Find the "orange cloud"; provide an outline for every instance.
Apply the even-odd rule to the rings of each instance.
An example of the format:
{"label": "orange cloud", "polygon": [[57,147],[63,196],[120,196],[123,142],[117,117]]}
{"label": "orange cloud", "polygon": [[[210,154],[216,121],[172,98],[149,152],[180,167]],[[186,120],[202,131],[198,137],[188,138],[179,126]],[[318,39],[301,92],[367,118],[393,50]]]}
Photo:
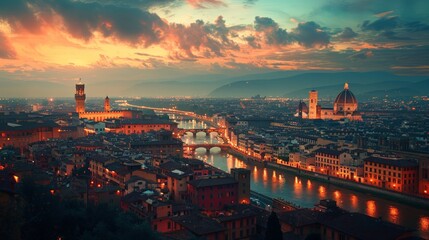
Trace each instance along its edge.
{"label": "orange cloud", "polygon": [[187,3],[191,5],[192,7],[197,8],[206,8],[210,6],[226,6],[226,5],[223,1],[219,0],[187,0]]}

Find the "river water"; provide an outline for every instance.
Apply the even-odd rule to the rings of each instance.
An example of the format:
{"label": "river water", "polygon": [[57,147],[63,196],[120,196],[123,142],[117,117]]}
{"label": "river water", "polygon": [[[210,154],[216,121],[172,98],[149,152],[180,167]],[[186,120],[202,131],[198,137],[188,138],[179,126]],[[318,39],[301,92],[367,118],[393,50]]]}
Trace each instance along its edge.
{"label": "river water", "polygon": [[[225,171],[229,172],[231,168],[241,167],[246,168],[251,170],[251,188],[252,190],[271,197],[284,199],[302,207],[312,208],[321,199],[329,198],[336,201],[338,206],[349,211],[363,213],[373,217],[380,217],[385,220],[412,228],[417,229],[422,237],[429,239],[429,210],[418,208],[388,200],[379,197],[368,193],[355,191],[333,185],[312,180],[289,173],[283,173],[267,168],[247,164],[240,159],[229,154],[222,152],[218,149],[212,149],[208,155],[204,149],[198,149],[190,156],[203,160],[212,165]],[[190,144],[195,143],[217,143],[218,139],[214,136],[205,136],[202,132],[195,137],[190,134],[183,137],[182,140],[186,143]],[[203,122],[192,121],[179,121],[179,128],[191,128],[195,129],[207,127]]]}

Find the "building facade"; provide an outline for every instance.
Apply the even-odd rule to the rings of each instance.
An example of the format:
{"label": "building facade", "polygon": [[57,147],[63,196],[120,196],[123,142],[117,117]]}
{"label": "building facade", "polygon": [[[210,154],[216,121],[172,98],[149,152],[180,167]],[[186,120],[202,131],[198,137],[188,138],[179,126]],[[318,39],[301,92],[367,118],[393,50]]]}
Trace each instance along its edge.
{"label": "building facade", "polygon": [[406,160],[402,159],[398,160],[389,159],[377,157],[371,157],[364,159],[364,182],[367,184],[390,190],[404,193],[415,194],[418,192],[418,163],[414,161],[410,160]]}

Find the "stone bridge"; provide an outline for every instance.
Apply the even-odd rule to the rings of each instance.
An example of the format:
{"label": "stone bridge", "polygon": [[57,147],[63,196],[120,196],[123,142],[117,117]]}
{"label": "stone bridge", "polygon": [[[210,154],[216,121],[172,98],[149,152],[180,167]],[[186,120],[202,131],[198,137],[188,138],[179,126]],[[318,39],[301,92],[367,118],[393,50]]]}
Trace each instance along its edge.
{"label": "stone bridge", "polygon": [[223,128],[216,128],[198,129],[184,129],[179,128],[176,132],[177,132],[178,136],[183,136],[187,133],[192,133],[194,137],[195,137],[197,133],[203,132],[207,134],[205,135],[209,135],[209,134],[214,132],[218,133],[218,136],[222,137],[224,133],[225,129]]}
{"label": "stone bridge", "polygon": [[227,144],[223,144],[217,143],[212,144],[208,143],[202,143],[200,144],[184,144],[183,146],[184,152],[194,152],[196,149],[201,148],[205,148],[207,153],[209,153],[211,149],[218,147],[219,148],[223,151],[227,150],[231,147]]}

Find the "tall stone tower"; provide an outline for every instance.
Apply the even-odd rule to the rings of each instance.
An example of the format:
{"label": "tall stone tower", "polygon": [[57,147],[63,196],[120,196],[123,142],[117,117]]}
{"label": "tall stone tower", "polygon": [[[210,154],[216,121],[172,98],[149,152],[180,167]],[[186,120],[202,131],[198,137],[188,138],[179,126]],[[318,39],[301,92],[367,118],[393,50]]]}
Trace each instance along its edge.
{"label": "tall stone tower", "polygon": [[76,111],[77,113],[81,113],[85,112],[85,103],[86,95],[84,89],[85,91],[85,87],[84,83],[81,82],[81,79],[79,79],[79,81],[76,85],[75,101],[76,103]]}
{"label": "tall stone tower", "polygon": [[318,96],[318,92],[315,90],[311,90],[309,93],[309,113],[308,118],[311,119],[317,119],[317,110]]}
{"label": "tall stone tower", "polygon": [[243,204],[250,204],[250,170],[242,168],[232,168],[231,170],[231,174],[238,182],[238,203]]}
{"label": "tall stone tower", "polygon": [[110,110],[110,100],[108,96],[106,96],[104,103],[104,110],[105,112],[109,112]]}

